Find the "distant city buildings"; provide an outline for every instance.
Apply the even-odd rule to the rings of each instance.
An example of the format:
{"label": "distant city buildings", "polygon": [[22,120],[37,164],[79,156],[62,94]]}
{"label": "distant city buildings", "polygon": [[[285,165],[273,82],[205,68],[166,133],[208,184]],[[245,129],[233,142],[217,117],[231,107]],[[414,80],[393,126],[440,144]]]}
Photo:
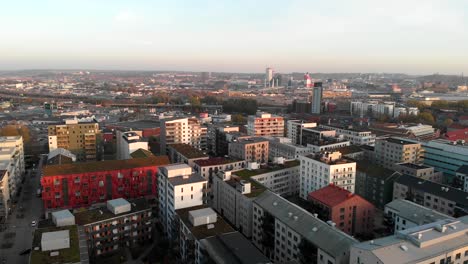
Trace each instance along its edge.
{"label": "distant city buildings", "polygon": [[385,116],[392,118],[397,118],[401,116],[407,116],[411,115],[415,116],[419,114],[418,108],[414,107],[397,107],[395,102],[388,101],[384,102],[376,101],[368,101],[364,102],[360,101],[352,101],[350,111],[352,116],[353,115],[359,116],[363,117],[370,116],[374,117]]}
{"label": "distant city buildings", "polygon": [[322,83],[320,82],[316,82],[315,84],[314,82],[313,93],[312,104],[312,108],[311,113],[314,114],[318,114],[322,113],[322,108],[323,90]]}

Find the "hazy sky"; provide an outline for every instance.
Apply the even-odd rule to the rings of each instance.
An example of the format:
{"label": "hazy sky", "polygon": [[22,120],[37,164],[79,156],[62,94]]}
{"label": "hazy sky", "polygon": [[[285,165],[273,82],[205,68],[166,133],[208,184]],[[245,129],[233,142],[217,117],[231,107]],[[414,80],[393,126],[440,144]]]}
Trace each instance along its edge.
{"label": "hazy sky", "polygon": [[468,0],[234,0],[147,0],[0,0],[0,69],[63,68],[218,71],[261,72],[268,65],[281,72],[301,71],[322,72],[398,72],[422,74],[438,73],[468,74]]}

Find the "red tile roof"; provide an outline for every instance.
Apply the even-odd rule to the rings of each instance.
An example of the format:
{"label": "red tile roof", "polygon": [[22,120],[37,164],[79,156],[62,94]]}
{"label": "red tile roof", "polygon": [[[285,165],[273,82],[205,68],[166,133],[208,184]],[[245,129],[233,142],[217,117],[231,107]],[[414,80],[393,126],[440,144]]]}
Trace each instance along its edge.
{"label": "red tile roof", "polygon": [[331,184],[328,186],[313,192],[309,193],[309,200],[315,200],[330,207],[333,207],[355,196],[357,196],[356,195],[340,187]]}

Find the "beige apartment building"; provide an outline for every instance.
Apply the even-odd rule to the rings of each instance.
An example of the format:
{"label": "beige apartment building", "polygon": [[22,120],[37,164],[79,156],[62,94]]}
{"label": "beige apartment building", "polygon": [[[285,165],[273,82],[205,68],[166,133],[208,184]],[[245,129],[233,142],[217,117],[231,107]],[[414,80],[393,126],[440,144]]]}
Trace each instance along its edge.
{"label": "beige apartment building", "polygon": [[257,112],[256,115],[252,115],[248,117],[247,129],[248,135],[255,136],[275,136],[284,137],[284,121],[283,117],[276,116],[272,116],[271,114],[263,112]]}
{"label": "beige apartment building", "polygon": [[248,161],[249,162],[268,163],[269,145],[269,141],[263,138],[247,138],[245,139],[240,139],[237,141],[229,144],[229,156],[235,158]]}
{"label": "beige apartment building", "polygon": [[177,143],[184,143],[198,149],[205,150],[207,149],[207,127],[201,125],[198,119],[194,118],[178,118],[164,119],[161,123],[161,134],[160,138],[161,142],[161,154],[166,154],[167,145]]}
{"label": "beige apartment building", "polygon": [[65,124],[55,125],[49,125],[48,130],[49,152],[58,148],[67,149],[77,156],[77,160],[87,160],[89,161],[96,160],[97,156],[97,138],[100,132],[99,129],[99,125],[97,121],[89,122],[80,122],[74,118],[70,120],[65,120]]}
{"label": "beige apartment building", "polygon": [[421,144],[408,141],[398,138],[381,138],[376,140],[375,147],[375,162],[380,165],[386,168],[391,169],[396,169],[396,163],[413,163],[417,164],[421,163],[424,154],[424,150],[421,146]]}

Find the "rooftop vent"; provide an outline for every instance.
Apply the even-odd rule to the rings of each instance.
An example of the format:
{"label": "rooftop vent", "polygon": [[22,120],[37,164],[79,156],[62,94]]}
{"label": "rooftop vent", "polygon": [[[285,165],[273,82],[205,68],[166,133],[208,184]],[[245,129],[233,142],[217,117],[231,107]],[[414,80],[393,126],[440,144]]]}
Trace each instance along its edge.
{"label": "rooftop vent", "polygon": [[400,249],[406,252],[407,250],[408,252],[408,247],[405,245],[400,245]]}
{"label": "rooftop vent", "polygon": [[312,230],[314,232],[315,232],[319,229],[317,227],[313,227]]}
{"label": "rooftop vent", "polygon": [[298,220],[298,216],[294,216],[294,220],[297,221]]}
{"label": "rooftop vent", "polygon": [[315,213],[312,215],[316,218],[318,218],[318,214],[316,213]]}
{"label": "rooftop vent", "polygon": [[[279,204],[277,202],[273,202],[273,206],[277,206]],[[467,196],[467,198],[468,198],[468,197]]]}
{"label": "rooftop vent", "polygon": [[370,240],[370,244],[373,245],[374,244],[374,240]]}
{"label": "rooftop vent", "polygon": [[102,216],[103,215],[103,211],[101,210],[99,210],[99,212]]}
{"label": "rooftop vent", "polygon": [[418,233],[417,235],[417,239],[420,240],[422,237],[422,233]]}
{"label": "rooftop vent", "polygon": [[291,217],[292,217],[293,214],[290,212],[288,212],[288,216]]}
{"label": "rooftop vent", "polygon": [[458,228],[454,225],[449,225],[450,228],[454,230],[455,230]]}
{"label": "rooftop vent", "polygon": [[213,229],[214,228],[214,224],[208,224],[207,227],[207,229]]}

